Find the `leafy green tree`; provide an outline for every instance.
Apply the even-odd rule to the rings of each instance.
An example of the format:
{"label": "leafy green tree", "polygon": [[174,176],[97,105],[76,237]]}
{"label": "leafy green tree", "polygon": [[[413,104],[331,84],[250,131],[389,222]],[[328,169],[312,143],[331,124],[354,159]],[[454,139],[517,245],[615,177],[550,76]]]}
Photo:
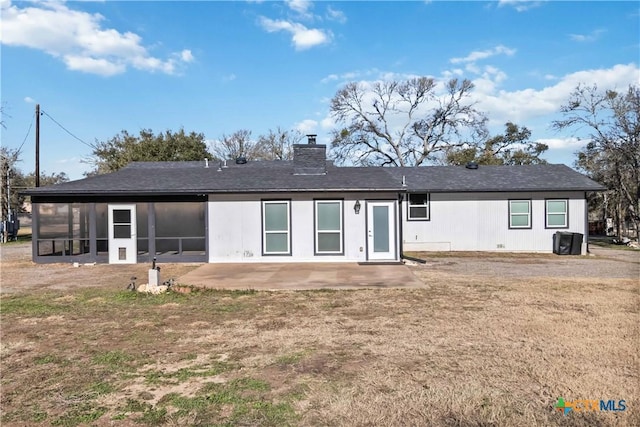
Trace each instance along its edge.
{"label": "leafy green tree", "polygon": [[[595,196],[599,203],[605,215],[614,218],[620,236],[622,223],[626,218],[632,222],[636,231],[636,238],[640,238],[640,86],[630,85],[626,91],[600,90],[597,85],[589,86],[580,84],[575,88],[566,104],[561,107],[562,119],[553,122],[552,127],[559,131],[572,128],[576,133],[587,130],[589,141],[585,147],[578,152],[575,165],[589,176],[607,187],[607,192]],[[584,133],[576,136],[583,137]]]}
{"label": "leafy green tree", "polygon": [[513,123],[509,122],[505,124],[505,133],[490,138],[480,145],[473,145],[461,148],[453,147],[447,154],[447,163],[455,165],[463,165],[469,162],[475,162],[482,165],[512,165],[543,164],[547,162],[539,157],[549,148],[546,144],[530,141],[531,131],[525,127],[520,127]]}
{"label": "leafy green tree", "polygon": [[433,78],[421,77],[406,80],[377,82],[371,85],[353,82],[346,85],[338,91],[331,101],[331,113],[341,127],[333,131],[332,150],[338,162],[362,165],[417,166],[431,162],[441,161],[452,147],[463,147],[465,140],[475,140],[486,135],[485,118],[468,99],[474,85],[468,80],[451,79],[444,84],[444,93],[440,93],[436,82]]}
{"label": "leafy green tree", "polygon": [[177,133],[168,130],[163,133],[154,134],[152,130],[142,129],[138,136],[132,135],[125,130],[107,141],[97,142],[94,148],[92,163],[95,167],[92,171],[84,174],[88,176],[113,172],[132,162],[141,161],[189,161],[202,160],[206,158],[213,159],[213,155],[208,150],[204,134],[192,132],[188,134],[181,128]]}

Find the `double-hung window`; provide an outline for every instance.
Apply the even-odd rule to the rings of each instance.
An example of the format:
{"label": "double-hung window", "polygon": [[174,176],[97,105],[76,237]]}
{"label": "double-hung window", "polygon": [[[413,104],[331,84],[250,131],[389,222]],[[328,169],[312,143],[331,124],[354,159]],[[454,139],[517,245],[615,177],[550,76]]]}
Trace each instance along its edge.
{"label": "double-hung window", "polygon": [[545,208],[546,212],[546,228],[568,228],[568,199],[547,199]]}
{"label": "double-hung window", "polygon": [[429,193],[409,193],[408,196],[408,220],[430,220],[430,212]]}
{"label": "double-hung window", "polygon": [[268,255],[291,255],[291,238],[290,201],[286,200],[279,201],[263,201],[262,211],[263,237],[263,254]]}
{"label": "double-hung window", "polygon": [[315,250],[316,254],[343,254],[343,201],[339,200],[315,200]]}
{"label": "double-hung window", "polygon": [[520,229],[531,228],[531,200],[509,200],[509,229]]}

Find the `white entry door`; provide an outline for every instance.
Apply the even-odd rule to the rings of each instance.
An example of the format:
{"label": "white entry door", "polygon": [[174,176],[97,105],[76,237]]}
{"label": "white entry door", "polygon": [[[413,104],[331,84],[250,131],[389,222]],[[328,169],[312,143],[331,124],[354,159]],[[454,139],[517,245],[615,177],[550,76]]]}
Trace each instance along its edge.
{"label": "white entry door", "polygon": [[392,201],[367,201],[367,254],[369,260],[396,260],[395,216],[395,209],[396,203]]}
{"label": "white entry door", "polygon": [[136,263],[137,259],[136,220],[136,205],[108,205],[109,234],[109,263],[116,264],[129,264]]}

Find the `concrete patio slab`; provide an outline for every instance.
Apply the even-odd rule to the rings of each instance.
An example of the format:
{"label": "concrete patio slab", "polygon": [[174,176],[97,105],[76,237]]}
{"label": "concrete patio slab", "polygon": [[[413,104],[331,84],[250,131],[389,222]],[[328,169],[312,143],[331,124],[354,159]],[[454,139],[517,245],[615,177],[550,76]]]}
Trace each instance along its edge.
{"label": "concrete patio slab", "polygon": [[415,276],[407,266],[401,264],[395,265],[361,265],[354,263],[227,263],[223,264],[205,264],[178,278],[177,282],[184,285],[215,289],[295,290],[326,289],[396,288],[410,288],[425,287],[424,283]]}

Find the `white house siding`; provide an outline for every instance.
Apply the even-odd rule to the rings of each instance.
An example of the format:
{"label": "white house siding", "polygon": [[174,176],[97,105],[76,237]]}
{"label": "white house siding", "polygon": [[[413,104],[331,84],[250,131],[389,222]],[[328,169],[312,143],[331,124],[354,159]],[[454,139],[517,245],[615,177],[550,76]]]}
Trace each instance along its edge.
{"label": "white house siding", "polygon": [[[458,251],[553,252],[552,239],[556,231],[577,232],[586,236],[586,203],[583,192],[519,192],[515,193],[430,193],[430,221],[407,221],[407,201],[403,202],[402,214],[403,220],[403,251]],[[560,229],[545,229],[545,199],[568,199],[569,228]],[[531,199],[531,229],[509,229],[509,199]],[[583,245],[583,254],[587,245]]]}
{"label": "white house siding", "polygon": [[[258,194],[212,194],[208,198],[209,263],[229,262],[357,262],[366,261],[366,200],[397,200],[397,193],[280,193]],[[315,199],[343,200],[343,242],[344,255],[314,255],[314,203]],[[291,255],[262,255],[262,200],[291,200]],[[355,201],[360,200],[361,208],[359,214],[355,215],[354,208]]]}

